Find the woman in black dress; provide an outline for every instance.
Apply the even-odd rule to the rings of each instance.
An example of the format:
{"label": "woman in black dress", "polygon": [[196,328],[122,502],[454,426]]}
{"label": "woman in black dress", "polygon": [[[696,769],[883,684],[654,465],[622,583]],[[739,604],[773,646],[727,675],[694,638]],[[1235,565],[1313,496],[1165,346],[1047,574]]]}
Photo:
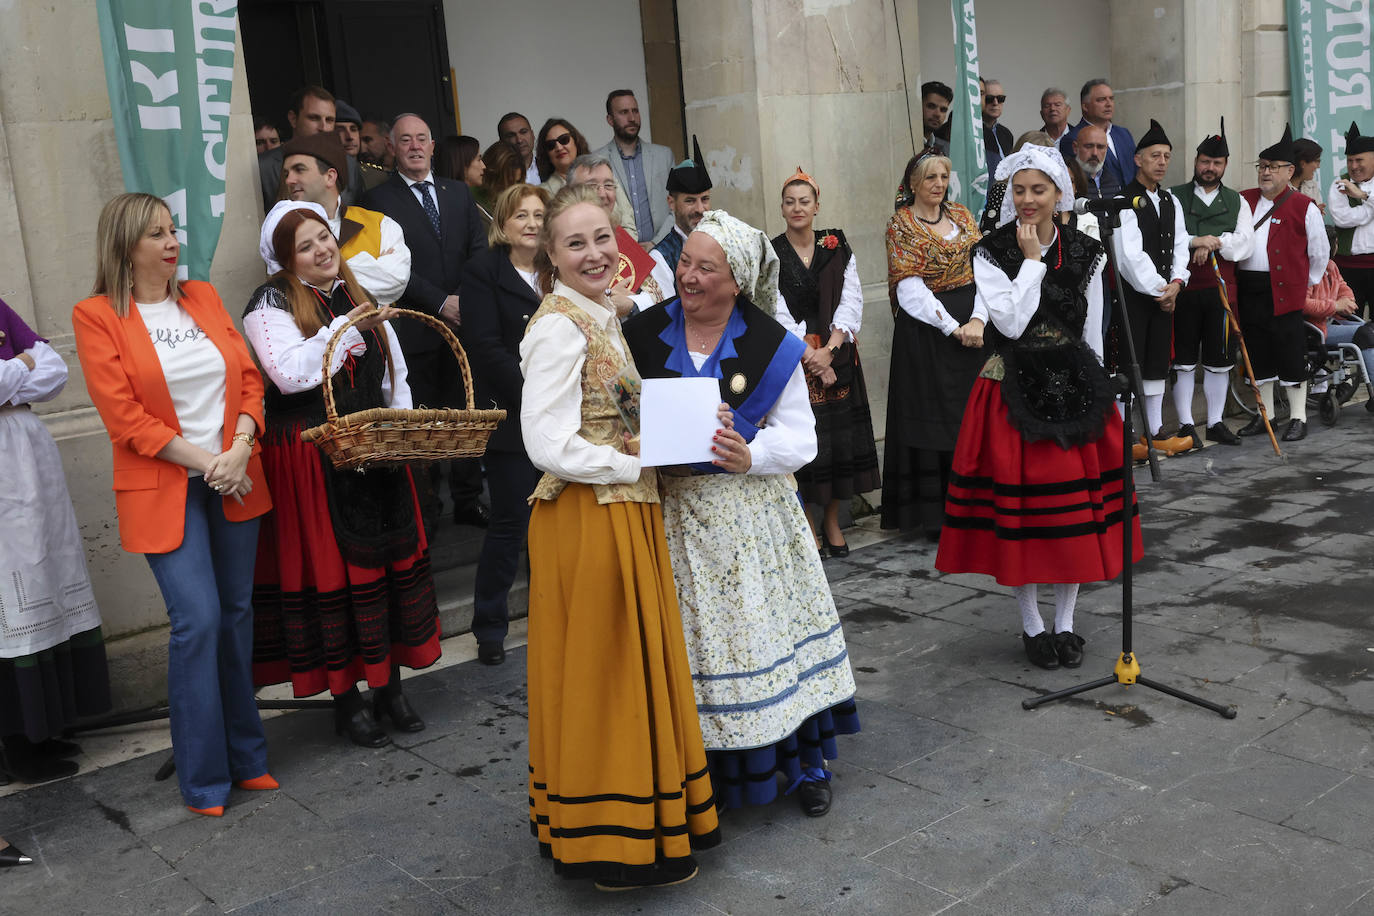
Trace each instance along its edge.
{"label": "woman in black dress", "polygon": [[857,336],[861,328],[863,300],[855,257],[840,229],[816,230],[812,227],[820,206],[817,182],[799,168],[782,189],[782,214],[789,228],[771,241],[780,261],[778,320],[808,343],[803,359],[811,405],[816,419],[817,458],[795,473],[804,503],[823,508],[823,540],[818,545],[822,556],[844,557],[850,552],[839,526],[839,502],[881,487],[866,385],[857,349]]}

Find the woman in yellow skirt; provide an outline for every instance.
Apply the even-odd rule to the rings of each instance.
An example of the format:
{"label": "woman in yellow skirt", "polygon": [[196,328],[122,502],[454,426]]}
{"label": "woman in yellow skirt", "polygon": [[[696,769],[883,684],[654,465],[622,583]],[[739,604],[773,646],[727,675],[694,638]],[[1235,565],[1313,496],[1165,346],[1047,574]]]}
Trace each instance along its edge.
{"label": "woman in yellow skirt", "polygon": [[539,256],[541,288],[547,293],[521,344],[523,439],[532,463],[544,473],[531,498],[528,672],[531,828],[560,875],[594,879],[601,890],[673,885],[688,880],[698,872],[691,850],[717,844],[718,827],[653,469],[644,469],[617,405],[616,381],[634,367],[607,292],[620,263],[614,232],[592,189],[570,186],[557,195],[547,210]]}

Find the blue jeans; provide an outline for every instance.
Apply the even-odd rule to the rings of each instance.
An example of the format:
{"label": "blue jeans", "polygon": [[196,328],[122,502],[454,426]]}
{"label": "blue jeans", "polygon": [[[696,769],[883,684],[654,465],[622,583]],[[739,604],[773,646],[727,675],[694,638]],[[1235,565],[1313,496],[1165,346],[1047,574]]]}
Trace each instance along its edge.
{"label": "blue jeans", "polygon": [[252,678],[253,619],[251,601],[259,521],[231,522],[224,517],[223,500],[197,475],[189,479],[182,546],[168,553],[145,555],[163,594],[171,626],[168,655],[168,697],[174,757],[182,796],[187,806],[206,808],[226,804],[232,781],[258,777],[266,772],[266,741],[255,699]]}
{"label": "blue jeans", "polygon": [[1367,323],[1353,316],[1347,318],[1333,318],[1328,323],[1325,341],[1329,344],[1348,343],[1353,342],[1361,347],[1361,353],[1364,364],[1371,380],[1374,380],[1374,349],[1370,349],[1374,341],[1374,335],[1368,330],[1360,333]]}
{"label": "blue jeans", "polygon": [[487,452],[483,458],[491,500],[491,516],[476,570],[472,632],[478,643],[502,643],[508,631],[507,597],[518,570],[520,555],[525,546],[531,508],[526,501],[542,475],[531,463],[524,452]]}

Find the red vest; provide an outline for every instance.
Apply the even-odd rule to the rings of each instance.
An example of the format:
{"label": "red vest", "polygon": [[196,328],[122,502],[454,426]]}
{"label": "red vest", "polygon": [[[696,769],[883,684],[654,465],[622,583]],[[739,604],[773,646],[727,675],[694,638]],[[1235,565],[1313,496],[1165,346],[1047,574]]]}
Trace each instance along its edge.
{"label": "red vest", "polygon": [[[1266,216],[1269,224],[1267,250],[1274,314],[1281,315],[1301,310],[1306,302],[1310,264],[1307,251],[1307,237],[1305,217],[1311,199],[1295,191],[1289,191]],[[1240,192],[1254,212],[1261,193],[1257,187]]]}

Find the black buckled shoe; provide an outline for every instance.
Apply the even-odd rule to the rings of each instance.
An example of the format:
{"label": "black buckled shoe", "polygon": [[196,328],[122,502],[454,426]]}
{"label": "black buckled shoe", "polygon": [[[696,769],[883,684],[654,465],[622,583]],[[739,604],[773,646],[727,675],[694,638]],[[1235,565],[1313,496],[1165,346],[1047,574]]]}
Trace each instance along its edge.
{"label": "black buckled shoe", "polygon": [[1292,419],[1282,436],[1282,441],[1289,442],[1299,441],[1305,439],[1307,432],[1307,424],[1304,420]]}
{"label": "black buckled shoe", "polygon": [[391,743],[391,739],[377,722],[372,712],[363,701],[356,688],[334,698],[335,730],[338,735],[346,735],[354,744],[364,747],[375,748],[384,746]]}
{"label": "black buckled shoe", "polygon": [[814,781],[809,780],[802,783],[797,790],[799,804],[803,813],[811,817],[819,817],[824,815],[830,810],[833,794],[829,782],[824,780]]}
{"label": "black buckled shoe", "polygon": [[1265,434],[1265,425],[1264,420],[1261,414],[1257,412],[1250,421],[1237,431],[1237,435],[1241,437],[1246,437]]}
{"label": "black buckled shoe", "polygon": [[1232,446],[1238,446],[1242,443],[1240,437],[1223,422],[1219,422],[1206,428],[1206,440]]}
{"label": "black buckled shoe", "polygon": [[1181,424],[1176,434],[1176,439],[1190,439],[1192,443],[1190,450],[1202,449],[1203,445],[1202,439],[1197,432],[1194,424]]}
{"label": "black buckled shoe", "polygon": [[1084,654],[1082,648],[1085,642],[1083,638],[1070,631],[1064,631],[1053,635],[1052,640],[1060,664],[1069,668],[1076,668],[1081,665]]}
{"label": "black buckled shoe", "polygon": [[1050,633],[1044,631],[1033,637],[1028,635],[1023,632],[1022,637],[1025,650],[1028,660],[1034,665],[1049,670],[1057,669],[1060,665],[1059,657],[1055,647]]}
{"label": "black buckled shoe", "polygon": [[385,688],[374,690],[373,707],[373,716],[379,723],[384,717],[389,716],[394,726],[402,731],[409,732],[416,732],[424,730],[426,724],[409,703],[401,689],[392,690]]}
{"label": "black buckled shoe", "polygon": [[483,642],[478,644],[478,659],[482,664],[493,666],[503,664],[506,657],[506,653],[501,642]]}

